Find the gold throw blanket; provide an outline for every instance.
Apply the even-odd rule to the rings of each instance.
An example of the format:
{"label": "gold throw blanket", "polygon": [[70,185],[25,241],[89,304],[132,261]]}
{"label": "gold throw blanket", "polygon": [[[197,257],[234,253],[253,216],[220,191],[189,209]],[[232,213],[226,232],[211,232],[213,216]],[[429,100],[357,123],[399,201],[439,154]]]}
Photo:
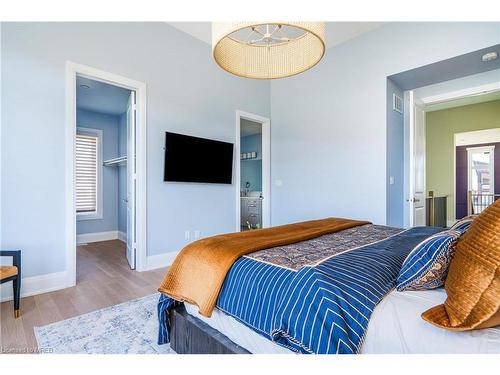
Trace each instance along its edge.
{"label": "gold throw blanket", "polygon": [[185,301],[198,306],[201,315],[210,317],[227,273],[235,261],[242,256],[260,250],[278,246],[282,246],[311,239],[357,226],[368,224],[370,222],[336,218],[321,219],[263,229],[219,235],[196,241],[183,248],[168,271],[160,287],[159,291],[178,301]]}

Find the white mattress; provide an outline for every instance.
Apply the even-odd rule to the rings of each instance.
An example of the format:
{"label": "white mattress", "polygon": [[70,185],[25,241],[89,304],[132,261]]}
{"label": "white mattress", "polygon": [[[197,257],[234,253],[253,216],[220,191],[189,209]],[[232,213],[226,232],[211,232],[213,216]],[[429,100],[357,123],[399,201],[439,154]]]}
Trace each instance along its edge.
{"label": "white mattress", "polygon": [[[438,328],[424,321],[420,316],[423,311],[444,301],[446,297],[444,289],[428,291],[402,292],[392,291],[375,309],[371,318],[361,352],[366,354],[387,353],[500,353],[500,327],[474,331],[456,332]],[[211,318],[207,318],[200,315],[196,306],[185,303],[187,312],[205,322],[228,337],[232,341],[245,348],[252,353],[264,353],[273,354],[292,353],[291,351],[278,345],[258,334],[235,319],[215,308]]]}

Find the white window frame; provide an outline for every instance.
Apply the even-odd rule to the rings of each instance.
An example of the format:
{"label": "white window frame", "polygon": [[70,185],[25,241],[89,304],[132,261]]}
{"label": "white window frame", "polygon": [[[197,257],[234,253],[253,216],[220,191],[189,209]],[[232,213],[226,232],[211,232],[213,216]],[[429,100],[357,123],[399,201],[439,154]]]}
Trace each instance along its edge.
{"label": "white window frame", "polygon": [[90,212],[76,212],[76,220],[78,221],[103,219],[103,158],[102,160],[103,150],[102,143],[103,131],[99,129],[90,128],[84,127],[77,127],[76,132],[78,134],[93,136],[97,137],[97,173],[96,190],[97,194],[96,205],[96,211]]}
{"label": "white window frame", "polygon": [[493,194],[494,192],[494,187],[495,179],[494,170],[495,172],[494,164],[494,160],[495,145],[485,146],[473,147],[467,148],[467,159],[468,159],[467,163],[468,185],[468,191],[472,190],[472,172],[471,174],[472,168],[472,153],[477,152],[489,152],[490,154],[491,162],[489,166],[490,172],[490,184],[493,183]]}

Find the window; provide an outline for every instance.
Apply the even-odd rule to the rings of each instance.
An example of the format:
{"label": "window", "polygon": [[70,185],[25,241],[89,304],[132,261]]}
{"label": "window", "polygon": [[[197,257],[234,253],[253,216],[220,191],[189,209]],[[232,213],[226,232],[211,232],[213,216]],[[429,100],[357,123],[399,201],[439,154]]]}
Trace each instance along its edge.
{"label": "window", "polygon": [[102,131],[100,130],[85,128],[77,128],[75,152],[76,173],[75,190],[77,220],[84,220],[98,219],[102,218],[102,202],[101,195],[102,170],[101,147]]}

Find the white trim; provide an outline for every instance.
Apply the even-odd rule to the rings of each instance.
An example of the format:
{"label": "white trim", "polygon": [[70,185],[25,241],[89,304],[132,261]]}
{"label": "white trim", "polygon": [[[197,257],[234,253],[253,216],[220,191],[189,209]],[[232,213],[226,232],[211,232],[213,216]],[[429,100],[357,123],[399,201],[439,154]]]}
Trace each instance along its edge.
{"label": "white trim", "polygon": [[457,133],[454,134],[455,146],[466,146],[479,144],[496,143],[500,142],[500,128],[491,128],[493,129],[488,129],[473,131]]}
{"label": "white trim", "polygon": [[[21,297],[26,297],[49,292],[65,288],[67,287],[68,276],[66,271],[64,271],[42,275],[22,278],[21,285]],[[0,302],[8,301],[13,299],[12,283],[8,282],[0,285]],[[22,300],[21,302],[21,310],[22,308]]]}
{"label": "white trim", "polygon": [[449,228],[453,226],[457,221],[456,219],[454,220],[447,220],[447,227]]}
{"label": "white trim", "polygon": [[[412,227],[419,224],[415,222],[415,198],[423,199],[423,210],[426,211],[426,195],[427,191],[426,170],[426,128],[425,124],[426,118],[426,114],[425,109],[421,100],[415,96],[414,90],[405,91],[405,103],[408,108],[405,108],[404,120],[405,124],[405,130],[408,134],[405,138],[406,146],[408,150],[408,154],[405,158],[405,163],[407,157],[408,163],[408,172],[405,172],[405,186],[404,191],[408,193],[403,211],[405,216],[404,221],[405,227]],[[415,171],[417,164],[415,157],[415,149],[416,135],[417,127],[416,116],[417,110],[423,112],[423,123],[422,125],[424,158],[423,165],[423,192],[419,192],[415,191],[416,179],[416,175]],[[421,194],[423,197],[416,197]],[[406,181],[408,181],[408,185],[406,187]]]}
{"label": "white trim", "polygon": [[76,285],[76,211],[74,182],[75,178],[75,150],[76,128],[76,75],[77,67],[67,62],[66,65],[66,129],[65,154],[66,174],[65,189],[66,201],[65,220],[66,226],[65,230],[66,238],[66,256],[67,288]]}
{"label": "white trim", "polygon": [[270,205],[271,195],[271,187],[270,156],[271,158],[270,147],[271,140],[270,133],[270,119],[252,113],[236,110],[235,115],[235,179],[236,224],[235,228],[238,233],[241,229],[241,205],[240,198],[241,183],[240,178],[241,174],[240,153],[240,120],[243,119],[261,123],[262,125],[262,193],[263,197],[262,204],[262,219],[263,227],[271,227],[271,221]]}
{"label": "white trim", "polygon": [[117,238],[119,240],[126,243],[127,238],[127,234],[126,233],[122,231],[118,231]]}
{"label": "white trim", "polygon": [[409,91],[409,115],[408,119],[409,123],[409,168],[410,172],[409,179],[409,195],[407,201],[409,205],[409,214],[408,221],[409,227],[414,227],[414,204],[412,199],[415,195],[414,191],[415,187],[414,181],[415,179],[415,171],[414,148],[414,140],[415,136],[414,133],[415,111],[415,99],[413,91]]}
{"label": "white trim", "polygon": [[492,93],[500,90],[500,82],[495,82],[489,84],[458,90],[436,95],[425,97],[420,98],[425,105],[436,104],[453,100],[455,100],[471,96],[484,95],[482,94]]}
{"label": "white trim", "polygon": [[76,79],[77,75],[133,90],[136,92],[136,109],[137,113],[136,132],[137,147],[136,152],[137,174],[136,234],[137,252],[137,261],[136,268],[138,272],[145,269],[147,264],[146,199],[146,84],[138,81],[83,65],[67,61],[66,66],[66,140],[65,144],[66,178],[65,182],[66,188],[66,226],[65,230],[66,236],[66,256],[67,288],[76,285],[76,219],[74,189],[75,162],[74,155],[76,128]]}
{"label": "white trim", "polygon": [[494,152],[495,148],[495,145],[490,145],[486,146],[482,146],[472,147],[467,147],[466,150],[469,151],[487,151]]}
{"label": "white trim", "polygon": [[[456,133],[454,134],[453,161],[453,184],[452,211],[454,215],[454,219],[457,220],[456,205],[456,148],[459,146],[479,144],[490,143],[495,143],[500,142],[500,128],[496,128],[494,129],[487,129],[475,131]],[[463,137],[463,140],[458,138]]]}
{"label": "white trim", "polygon": [[[0,84],[0,179],[4,178],[3,177],[2,170],[2,163],[3,165],[1,147],[2,149],[2,127],[3,129],[2,120],[2,109],[3,105],[2,96],[2,89]],[[0,228],[2,227],[2,205],[3,200],[2,189],[2,184],[0,181]],[[2,22],[0,22],[0,72],[2,72],[2,50],[1,46],[2,42]],[[0,229],[0,248],[1,250],[3,247],[2,234],[2,230]],[[0,76],[0,82],[1,80],[1,74]]]}
{"label": "white trim", "polygon": [[403,200],[401,203],[403,206],[403,228],[409,228],[410,226],[409,220],[410,216],[410,205],[409,201],[410,195],[410,176],[412,175],[411,171],[410,162],[410,146],[412,142],[410,142],[410,110],[412,102],[412,98],[410,98],[410,91],[406,90],[403,94],[404,99],[403,118],[404,129],[403,140],[404,164],[403,187]]}
{"label": "white trim", "polygon": [[81,234],[77,234],[76,239],[77,245],[81,244],[97,242],[103,241],[114,240],[119,239],[119,231],[115,230],[116,231],[112,231],[98,232]]}
{"label": "white trim", "polygon": [[175,251],[177,252],[170,252],[162,254],[147,257],[147,266],[145,270],[143,271],[146,271],[161,268],[170,266],[172,264],[179,252]]}
{"label": "white trim", "polygon": [[103,150],[103,131],[99,129],[84,127],[77,127],[76,134],[88,135],[97,137],[97,179],[96,184],[97,192],[97,196],[96,203],[97,201],[96,211],[92,212],[77,212],[77,221],[96,220],[103,219]]}
{"label": "white trim", "polygon": [[467,154],[467,169],[468,191],[472,191],[472,177],[470,172],[473,169],[472,164],[472,154],[475,152],[490,152],[490,159],[491,163],[489,165],[490,183],[490,187],[495,193],[495,175],[494,160],[495,148],[494,144],[489,146],[471,147],[466,148]]}

